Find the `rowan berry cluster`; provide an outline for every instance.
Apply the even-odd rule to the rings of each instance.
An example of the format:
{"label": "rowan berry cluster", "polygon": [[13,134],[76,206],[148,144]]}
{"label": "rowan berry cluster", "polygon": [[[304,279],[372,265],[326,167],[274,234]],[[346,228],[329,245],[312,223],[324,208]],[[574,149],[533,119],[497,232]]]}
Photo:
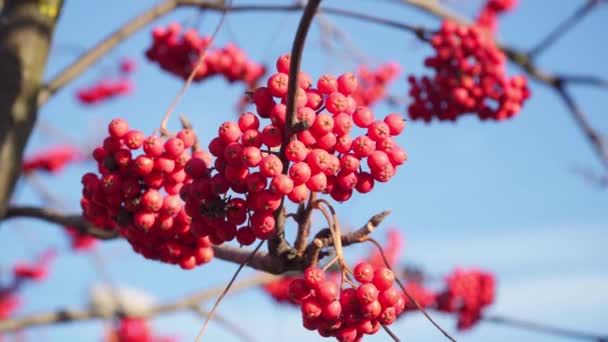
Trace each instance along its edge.
{"label": "rowan berry cluster", "polygon": [[[277,72],[268,78],[267,87],[256,88],[253,97],[258,115],[250,112],[242,114],[237,122],[228,121],[221,124],[217,136],[209,142],[209,152],[216,157],[213,174],[205,172],[205,164],[201,162],[190,175],[194,182],[185,186],[181,194],[186,204],[186,211],[192,218],[192,230],[201,236],[208,236],[214,244],[236,240],[242,245],[250,245],[257,239],[267,240],[275,232],[275,220],[273,214],[280,206],[284,196],[296,204],[308,199],[310,192],[320,192],[328,194],[337,201],[347,201],[355,190],[363,194],[371,191],[375,181],[386,182],[394,175],[397,167],[405,162],[406,154],[391,137],[401,133],[405,125],[404,119],[399,114],[390,114],[382,120],[375,120],[373,112],[367,107],[357,106],[351,95],[357,88],[357,81],[353,74],[345,74],[337,78],[330,75],[320,76],[315,89],[309,76],[302,72],[299,77],[299,88],[297,92],[297,121],[303,126],[292,140],[285,144],[286,102],[289,67],[289,55],[283,55],[277,61]],[[354,124],[366,130],[353,140],[350,134]],[[260,118],[270,118],[271,122],[261,128]],[[371,172],[361,170],[365,159]],[[245,197],[227,197],[230,191]],[[284,146],[283,155],[276,151]],[[274,97],[281,99],[278,104]],[[322,112],[325,107],[329,113]]]}
{"label": "rowan berry cluster", "polygon": [[105,342],[174,342],[176,339],[165,337],[156,337],[148,321],[142,318],[132,317],[125,317],[120,320],[117,327],[106,335]]}
{"label": "rowan berry cluster", "polygon": [[376,249],[373,250],[371,255],[365,260],[377,268],[385,266],[385,258],[389,265],[394,266],[397,262],[400,256],[403,249],[404,242],[404,238],[400,230],[396,228],[388,229],[386,244],[382,247],[384,256]]}
{"label": "rowan berry cluster", "polygon": [[411,119],[421,119],[428,122],[434,118],[453,121],[468,113],[475,113],[480,119],[504,120],[518,114],[524,102],[530,95],[526,77],[522,75],[508,77],[506,70],[506,58],[503,52],[498,48],[490,35],[478,25],[464,26],[445,19],[440,30],[431,38],[431,44],[435,51],[435,55],[425,60],[425,66],[434,70],[435,76],[418,78],[412,75],[408,78],[411,88],[409,93],[413,101],[408,109]]}
{"label": "rowan berry cluster", "polygon": [[299,278],[294,276],[284,276],[272,281],[267,283],[262,286],[263,291],[270,295],[273,299],[279,303],[293,303],[289,295],[289,286],[292,281]]}
{"label": "rowan berry cluster", "polygon": [[496,32],[498,24],[498,16],[506,12],[513,10],[517,4],[517,0],[487,0],[477,17],[476,22],[481,26],[493,33]]}
{"label": "rowan berry cluster", "polygon": [[[109,136],[104,140],[103,145],[94,149],[93,156],[97,163],[100,177],[93,173],[87,173],[82,177],[83,197],[81,204],[85,218],[97,226],[112,229],[119,227],[121,233],[130,243],[135,251],[147,258],[180,265],[185,270],[208,262],[214,257],[209,238],[195,235],[190,228],[190,220],[178,195],[184,184],[190,181],[189,164],[200,162],[209,161],[209,155],[201,151],[190,154],[188,150],[196,141],[195,133],[188,129],[181,130],[176,136],[166,139],[153,135],[146,137],[139,131],[129,129],[128,123],[122,119],[113,119],[108,126]],[[135,155],[133,153],[143,147],[144,154]],[[201,172],[206,172],[205,166]]]}
{"label": "rowan berry cluster", "polygon": [[133,90],[134,86],[132,82],[128,77],[136,68],[136,62],[132,59],[128,58],[124,58],[119,62],[118,69],[120,76],[115,79],[102,79],[98,81],[91,86],[83,88],[77,91],[76,96],[80,103],[86,105],[91,105],[98,104],[112,98],[131,94]]}
{"label": "rowan berry cluster", "polygon": [[352,95],[359,106],[370,106],[384,99],[387,95],[387,88],[391,82],[397,78],[401,72],[401,66],[397,63],[384,63],[374,70],[365,65],[360,66],[357,71],[357,76],[359,83],[356,91]]}
{"label": "rowan berry cluster", "polygon": [[322,337],[334,337],[341,342],[360,341],[365,334],[372,335],[379,331],[382,324],[387,325],[392,324],[405,308],[405,302],[400,290],[393,287],[395,276],[389,268],[374,268],[371,264],[363,262],[356,265],[354,269],[354,277],[360,284],[356,286],[342,289],[334,282],[326,279],[325,271],[313,266],[306,269],[303,277],[292,281],[289,287],[290,298],[300,304],[304,327],[309,330],[317,330]]}
{"label": "rowan berry cluster", "polygon": [[494,276],[490,273],[484,272],[477,270],[465,270],[457,269],[452,274],[447,277],[447,288],[441,293],[437,294],[437,310],[458,314],[458,329],[463,330],[471,328],[481,317],[482,310],[494,302],[495,294],[495,281]]}
{"label": "rowan berry cluster", "polygon": [[241,81],[252,87],[265,72],[264,66],[249,59],[245,52],[233,44],[228,44],[222,48],[216,49],[208,49],[212,40],[212,36],[200,36],[196,31],[191,29],[183,31],[181,25],[177,23],[173,23],[165,27],[155,27],[152,32],[153,42],[151,47],[146,51],[146,55],[149,60],[158,63],[162,69],[184,79],[188,78],[200,60],[201,54],[205,54],[203,61],[194,76],[194,81],[200,81],[215,75],[221,75],[230,82]]}
{"label": "rowan berry cluster", "polygon": [[71,162],[77,161],[82,158],[81,154],[75,147],[68,145],[61,145],[63,146],[58,146],[47,149],[26,157],[22,165],[22,171],[24,174],[28,174],[34,171],[45,171],[51,173],[59,173],[65,166]]}
{"label": "rowan berry cluster", "polygon": [[[0,284],[0,320],[4,320],[10,317],[20,307],[22,303],[18,293],[22,286],[29,282],[39,282],[47,278],[50,265],[55,256],[54,250],[47,250],[37,257],[36,261],[32,263],[24,262],[18,262],[13,265],[13,276],[11,284]],[[0,340],[2,340],[2,335],[0,335]]]}
{"label": "rowan berry cluster", "polygon": [[71,248],[76,251],[85,251],[92,250],[95,246],[97,242],[97,239],[87,234],[83,233],[77,229],[73,227],[65,227],[66,234],[70,239]]}

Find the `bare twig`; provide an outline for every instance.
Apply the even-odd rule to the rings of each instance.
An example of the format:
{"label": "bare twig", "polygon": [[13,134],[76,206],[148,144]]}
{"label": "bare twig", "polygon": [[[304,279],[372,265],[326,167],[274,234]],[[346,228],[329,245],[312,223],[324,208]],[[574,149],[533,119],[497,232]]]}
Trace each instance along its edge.
{"label": "bare twig", "polygon": [[572,29],[577,24],[601,1],[599,0],[588,0],[562,22],[557,25],[552,31],[528,52],[529,57],[535,57],[546,50],[551,45],[566,34],[568,30]]}
{"label": "bare twig", "polygon": [[[457,341],[449,334],[437,323],[433,319],[428,313],[416,300],[407,290],[397,275],[395,275],[395,280],[406,296],[427,319],[437,329],[447,338],[452,341],[455,342]],[[382,247],[377,241],[372,238],[368,238],[367,240],[374,244],[379,251],[382,257],[386,267],[392,271],[392,268],[385,255]]]}
{"label": "bare twig", "polygon": [[586,340],[596,342],[608,342],[608,336],[603,336],[586,332],[577,331],[549,325],[501,316],[495,315],[490,316],[481,316],[483,321],[525,329],[547,334],[564,337],[581,340]]}
{"label": "bare twig", "polygon": [[[248,341],[252,342],[256,340],[247,330],[242,328],[239,324],[233,322],[222,315],[221,315],[216,312],[213,318],[214,321],[223,326],[229,331],[238,337],[243,341]],[[210,313],[199,305],[195,305],[191,310],[202,318],[209,317]]]}
{"label": "bare twig", "polygon": [[235,281],[237,277],[240,272],[253,258],[257,252],[261,247],[265,241],[261,241],[257,246],[250,254],[249,256],[245,261],[241,263],[232,277],[224,289],[218,297],[204,323],[197,335],[195,341],[197,342],[201,339],[208,324],[213,317],[215,312],[219,306],[222,300],[228,293]]}

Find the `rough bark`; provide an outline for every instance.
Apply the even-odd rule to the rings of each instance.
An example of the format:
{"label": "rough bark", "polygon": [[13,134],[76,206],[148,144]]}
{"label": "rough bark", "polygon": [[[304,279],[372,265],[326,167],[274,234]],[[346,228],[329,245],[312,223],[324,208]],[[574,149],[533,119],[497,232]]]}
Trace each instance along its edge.
{"label": "rough bark", "polygon": [[62,0],[6,0],[0,14],[0,74],[2,78],[0,85],[0,216],[4,216],[20,172],[23,152],[36,121],[38,109],[37,102],[37,95],[42,82],[50,44],[56,22],[63,4]]}

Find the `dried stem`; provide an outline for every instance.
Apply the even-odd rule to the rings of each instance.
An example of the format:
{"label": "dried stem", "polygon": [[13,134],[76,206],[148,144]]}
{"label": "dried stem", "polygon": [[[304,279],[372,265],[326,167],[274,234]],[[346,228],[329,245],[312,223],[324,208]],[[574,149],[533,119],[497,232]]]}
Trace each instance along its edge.
{"label": "dried stem", "polygon": [[251,261],[257,252],[261,247],[265,241],[261,241],[256,247],[250,254],[248,258],[242,263],[239,266],[229,282],[224,289],[217,299],[212,308],[203,325],[197,335],[195,341],[199,342],[209,322],[213,317],[214,314],[222,300],[227,294],[232,286],[241,270]]}
{"label": "dried stem", "polygon": [[562,22],[557,25],[552,31],[528,52],[529,57],[535,57],[549,48],[555,42],[562,37],[585,17],[596,5],[600,3],[600,0],[588,0],[583,4]]}
{"label": "dried stem", "polygon": [[[423,313],[423,314],[445,337],[454,342],[456,342],[456,340],[434,321],[427,312],[416,300],[407,290],[397,275],[395,275],[395,280],[404,293],[408,298],[416,307],[420,311]],[[392,271],[392,268],[386,257],[382,247],[377,241],[372,238],[367,238],[367,240],[374,244],[379,251],[382,257],[386,267]]]}

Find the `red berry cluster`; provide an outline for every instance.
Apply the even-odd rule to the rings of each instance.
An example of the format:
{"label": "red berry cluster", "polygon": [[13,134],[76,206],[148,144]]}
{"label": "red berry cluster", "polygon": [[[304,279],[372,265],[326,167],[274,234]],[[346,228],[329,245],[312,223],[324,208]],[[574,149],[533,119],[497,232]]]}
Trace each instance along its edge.
{"label": "red berry cluster", "polygon": [[517,0],[487,0],[484,6],[479,13],[476,22],[481,26],[493,33],[497,31],[496,30],[498,25],[498,16],[505,12],[513,10],[517,4]]}
{"label": "red berry cluster", "polygon": [[128,77],[136,68],[136,61],[130,58],[123,58],[119,63],[118,67],[119,77],[115,79],[104,79],[100,80],[93,85],[89,87],[84,88],[77,91],[76,96],[80,103],[87,105],[91,105],[98,104],[106,100],[116,97],[130,94],[134,87],[132,82]]}
{"label": "red berry cluster", "polygon": [[211,43],[211,36],[201,36],[193,29],[182,31],[181,24],[173,23],[165,27],[157,27],[152,31],[153,45],[146,51],[146,55],[149,60],[158,63],[162,69],[184,79],[188,78],[199,61],[201,54],[205,53],[203,63],[198,69],[194,77],[194,81],[200,81],[215,75],[222,75],[230,82],[241,81],[251,87],[265,72],[264,66],[249,59],[245,52],[233,44],[229,44],[222,48],[218,49],[207,50]]}
{"label": "red berry cluster", "polygon": [[54,259],[56,255],[55,250],[47,250],[38,257],[35,263],[21,262],[16,263],[13,267],[13,273],[16,281],[19,282],[26,280],[31,280],[40,281],[46,279],[48,275],[48,271],[50,264]]}
{"label": "red berry cluster", "polygon": [[124,79],[112,80],[101,80],[89,87],[81,89],[77,92],[76,96],[80,103],[87,105],[91,105],[98,104],[108,99],[124,95],[127,95],[131,93],[133,88],[133,84],[129,79],[123,78]]}
{"label": "red berry cluster", "polygon": [[149,324],[144,318],[126,317],[120,320],[117,327],[106,335],[105,342],[174,342],[176,339],[164,337],[156,337]]}
{"label": "red berry cluster", "polygon": [[387,243],[383,246],[384,258],[382,255],[377,249],[374,249],[371,254],[366,261],[373,265],[374,267],[379,268],[385,266],[384,256],[385,257],[389,265],[394,266],[397,262],[400,256],[403,249],[404,242],[404,238],[400,230],[396,228],[388,229],[387,236]]}
{"label": "red berry cluster", "polygon": [[341,290],[335,282],[327,280],[324,272],[316,267],[310,267],[305,270],[303,278],[292,281],[289,287],[289,294],[292,299],[300,304],[304,328],[311,330],[317,330],[321,336],[327,337],[334,336],[338,341],[345,342],[360,341],[365,334],[371,335],[376,333],[381,328],[381,324],[388,325],[392,324],[405,308],[405,302],[400,290],[393,287],[395,276],[389,268],[374,268],[370,263],[359,263],[354,269],[354,277],[360,284],[355,287],[346,288]]}
{"label": "red berry cluster", "polygon": [[68,163],[82,159],[81,153],[75,147],[68,145],[63,146],[58,146],[44,150],[30,156],[26,157],[22,165],[22,171],[24,174],[28,174],[34,171],[45,171],[51,173],[59,173]]}
{"label": "red berry cluster", "polygon": [[[147,258],[180,265],[185,270],[208,262],[214,257],[209,238],[198,236],[190,230],[190,220],[178,195],[184,184],[190,181],[193,172],[206,172],[210,157],[207,153],[199,151],[191,155],[188,150],[197,141],[193,130],[185,129],[179,132],[176,137],[165,139],[154,135],[146,137],[139,131],[129,129],[128,123],[122,119],[113,119],[108,126],[109,136],[104,140],[103,145],[94,149],[93,156],[97,162],[101,178],[93,173],[87,173],[82,177],[83,197],[81,204],[85,218],[97,226],[112,229],[119,227],[121,233],[130,243],[135,251]],[[142,147],[145,153],[135,156],[134,152]],[[203,166],[193,171],[190,165]]]}
{"label": "red berry cluster", "polygon": [[505,120],[517,114],[530,94],[526,76],[520,75],[509,78],[506,72],[506,56],[496,45],[493,39],[479,25],[464,26],[445,19],[441,28],[431,39],[431,44],[435,51],[435,55],[425,60],[425,65],[435,71],[434,77],[425,76],[419,79],[413,76],[408,77],[411,88],[409,94],[414,99],[408,110],[410,118],[430,121],[434,118],[441,120],[454,120],[468,113],[475,113],[481,119]]}
{"label": "red berry cluster", "polygon": [[352,95],[355,99],[356,103],[361,106],[371,106],[379,101],[383,100],[387,94],[387,87],[394,79],[398,77],[401,72],[401,66],[397,63],[386,63],[379,66],[377,69],[373,70],[364,64],[358,68],[357,75],[359,82],[357,89]]}
{"label": "red berry cluster", "polygon": [[481,313],[483,309],[493,303],[495,296],[495,280],[493,274],[475,270],[468,270],[468,271],[457,269],[452,274],[447,277],[447,289],[437,296],[437,306],[438,310],[458,314],[458,329],[462,330],[471,328],[481,317]]}
{"label": "red berry cluster", "polygon": [[76,251],[85,251],[92,250],[95,246],[98,240],[90,235],[81,232],[77,229],[73,227],[65,227],[66,233],[70,239],[72,249]]}
{"label": "red berry cluster", "polygon": [[[289,55],[283,55],[277,61],[277,72],[268,78],[267,87],[257,88],[253,95],[258,115],[249,112],[241,115],[237,122],[228,121],[221,124],[217,135],[209,144],[209,152],[216,157],[214,173],[207,173],[203,162],[191,176],[194,182],[185,186],[181,194],[186,204],[186,211],[192,218],[192,229],[202,236],[207,236],[216,244],[237,239],[241,245],[250,245],[257,239],[267,239],[274,233],[275,223],[273,212],[278,209],[284,196],[296,204],[307,200],[311,191],[327,193],[335,200],[346,201],[351,197],[354,189],[363,194],[371,191],[375,181],[386,182],[395,174],[397,167],[405,162],[406,154],[391,137],[401,133],[405,126],[404,118],[397,114],[390,114],[382,120],[375,120],[373,112],[368,107],[357,107],[351,95],[357,88],[357,81],[353,74],[345,74],[337,78],[324,74],[318,81],[315,89],[309,76],[300,72],[297,96],[297,120],[305,126],[294,139],[285,145],[284,158],[293,165],[286,165],[276,150],[284,144],[284,131],[286,123],[286,102],[289,67]],[[354,124],[368,132],[353,139],[349,134]],[[270,118],[271,122],[262,128],[259,117]],[[363,160],[367,161],[370,172],[362,171]],[[225,197],[231,191],[244,197]],[[330,113],[321,112],[324,106]],[[275,97],[282,101],[276,104]]]}
{"label": "red berry cluster", "polygon": [[268,294],[276,301],[280,303],[293,303],[289,295],[289,286],[292,281],[299,278],[292,276],[284,276],[269,282],[263,285],[262,289]]}
{"label": "red berry cluster", "polygon": [[[0,284],[0,321],[8,318],[22,305],[18,292],[25,283],[33,281],[39,282],[47,278],[49,266],[55,256],[55,250],[47,250],[39,256],[34,263],[20,262],[16,263],[13,267],[13,276],[12,283],[4,285],[5,284]],[[0,340],[2,339],[2,335],[0,335]]]}

